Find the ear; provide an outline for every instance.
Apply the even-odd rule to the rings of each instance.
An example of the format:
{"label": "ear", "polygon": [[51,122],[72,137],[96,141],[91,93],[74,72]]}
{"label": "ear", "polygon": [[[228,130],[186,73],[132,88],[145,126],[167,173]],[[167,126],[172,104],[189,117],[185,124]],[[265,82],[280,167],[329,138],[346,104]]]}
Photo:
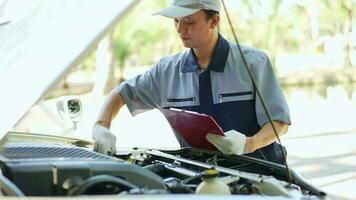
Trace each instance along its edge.
{"label": "ear", "polygon": [[211,20],[210,28],[212,28],[212,29],[218,26],[218,25],[220,21],[220,16],[219,15],[215,15],[211,17],[210,22]]}

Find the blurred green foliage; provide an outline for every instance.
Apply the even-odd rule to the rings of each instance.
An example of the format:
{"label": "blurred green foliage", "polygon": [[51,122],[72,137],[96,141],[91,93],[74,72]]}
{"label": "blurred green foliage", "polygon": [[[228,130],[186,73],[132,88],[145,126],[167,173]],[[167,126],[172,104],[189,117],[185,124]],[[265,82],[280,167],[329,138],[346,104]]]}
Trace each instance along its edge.
{"label": "blurred green foliage", "polygon": [[151,16],[154,12],[159,10],[164,7],[168,6],[169,2],[170,1],[162,0],[149,1],[143,1],[136,7],[120,22],[115,31],[114,36],[116,60],[119,67],[123,67],[127,64],[126,62],[129,58],[131,65],[141,66],[144,65],[151,65],[155,63],[160,56],[158,55],[164,55],[168,50],[169,52],[182,48],[178,40],[172,39],[176,36],[173,24],[173,20],[169,19],[164,19],[163,24],[157,21],[158,16]]}
{"label": "blurred green foliage", "polygon": [[[333,36],[339,33],[344,34],[348,32],[353,23],[356,27],[355,13],[356,0],[225,0],[235,30],[239,39],[240,43],[256,47],[262,49],[268,53],[273,61],[277,55],[284,52],[293,53],[311,53],[319,51],[322,36]],[[153,13],[170,4],[169,0],[142,0],[118,25],[115,30],[113,35],[115,58],[115,63],[119,68],[137,66],[150,66],[157,62],[161,57],[175,53],[182,50],[183,48],[174,28],[173,20],[159,16],[152,16]],[[220,31],[228,40],[233,41],[233,37],[224,12],[223,10],[220,15],[221,19]],[[93,62],[94,56],[91,55],[82,65],[86,68]]]}

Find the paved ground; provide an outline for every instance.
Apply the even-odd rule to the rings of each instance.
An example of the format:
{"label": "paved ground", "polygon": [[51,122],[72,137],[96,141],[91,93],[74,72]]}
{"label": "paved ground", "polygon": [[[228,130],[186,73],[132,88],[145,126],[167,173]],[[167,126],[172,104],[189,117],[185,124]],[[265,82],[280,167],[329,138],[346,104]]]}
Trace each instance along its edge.
{"label": "paved ground", "polygon": [[284,144],[287,146],[289,155],[288,156],[289,163],[292,168],[298,172],[309,181],[331,195],[336,199],[356,199],[356,132],[346,132],[342,133],[334,133],[297,138],[283,140]]}

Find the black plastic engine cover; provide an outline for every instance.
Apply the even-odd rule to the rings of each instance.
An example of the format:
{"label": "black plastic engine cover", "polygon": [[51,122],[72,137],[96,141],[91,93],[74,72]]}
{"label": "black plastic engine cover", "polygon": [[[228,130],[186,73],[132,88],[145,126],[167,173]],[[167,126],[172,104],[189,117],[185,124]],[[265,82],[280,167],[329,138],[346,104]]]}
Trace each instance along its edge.
{"label": "black plastic engine cover", "polygon": [[7,147],[0,152],[1,168],[4,175],[8,178],[23,191],[25,195],[32,196],[41,196],[66,195],[67,191],[77,183],[90,177],[98,175],[110,175],[119,177],[139,187],[145,187],[151,189],[161,189],[165,188],[163,180],[157,175],[140,167],[122,160],[100,154],[84,148],[73,147],[49,146],[32,146],[30,147],[21,145],[20,147]]}

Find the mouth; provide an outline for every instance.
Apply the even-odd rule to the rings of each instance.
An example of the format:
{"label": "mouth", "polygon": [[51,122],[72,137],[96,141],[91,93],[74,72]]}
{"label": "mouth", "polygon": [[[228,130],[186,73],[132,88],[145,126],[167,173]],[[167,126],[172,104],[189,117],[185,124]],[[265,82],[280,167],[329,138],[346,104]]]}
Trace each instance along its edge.
{"label": "mouth", "polygon": [[187,36],[181,36],[181,38],[183,41],[188,40],[191,38]]}
{"label": "mouth", "polygon": [[190,40],[190,38],[186,37],[185,37],[180,38],[184,41]]}

